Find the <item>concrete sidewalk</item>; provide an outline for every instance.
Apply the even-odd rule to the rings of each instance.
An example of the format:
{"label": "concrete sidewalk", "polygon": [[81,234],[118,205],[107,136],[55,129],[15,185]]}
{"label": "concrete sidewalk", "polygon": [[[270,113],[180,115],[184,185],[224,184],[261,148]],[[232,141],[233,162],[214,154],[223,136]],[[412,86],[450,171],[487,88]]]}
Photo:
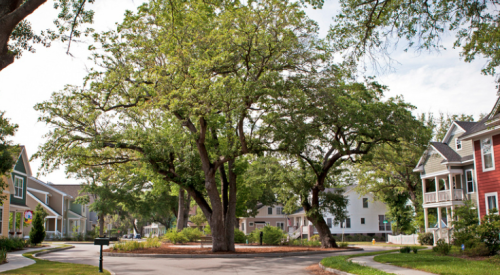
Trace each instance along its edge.
{"label": "concrete sidewalk", "polygon": [[31,248],[7,253],[7,260],[8,262],[1,265],[0,266],[0,272],[17,269],[20,268],[33,264],[36,262],[34,260],[23,257],[22,254],[34,251],[42,250],[55,247],[55,246],[50,245],[52,246],[47,247]]}
{"label": "concrete sidewalk", "polygon": [[374,256],[365,256],[361,257],[357,257],[349,259],[354,263],[357,263],[361,265],[367,266],[381,270],[385,272],[390,273],[401,275],[435,275],[435,274],[417,270],[404,268],[388,264],[384,264],[374,261]]}

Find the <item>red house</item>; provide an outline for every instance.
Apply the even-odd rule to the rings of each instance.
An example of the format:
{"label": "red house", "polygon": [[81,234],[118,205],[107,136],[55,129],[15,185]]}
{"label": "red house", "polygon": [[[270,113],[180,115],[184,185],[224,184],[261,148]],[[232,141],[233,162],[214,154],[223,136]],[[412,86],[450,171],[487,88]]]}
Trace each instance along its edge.
{"label": "red house", "polygon": [[500,96],[492,110],[487,116],[478,122],[459,138],[459,140],[471,140],[473,144],[474,169],[476,176],[478,190],[477,194],[477,198],[479,214],[481,218],[493,208],[499,209],[500,179]]}

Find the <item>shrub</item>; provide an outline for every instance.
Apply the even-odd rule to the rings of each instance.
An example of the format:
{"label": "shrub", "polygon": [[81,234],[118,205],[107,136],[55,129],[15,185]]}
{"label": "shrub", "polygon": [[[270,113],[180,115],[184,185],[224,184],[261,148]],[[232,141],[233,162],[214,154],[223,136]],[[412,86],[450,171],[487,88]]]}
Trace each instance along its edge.
{"label": "shrub", "polygon": [[400,248],[400,253],[410,253],[412,249],[408,246],[407,246]]}
{"label": "shrub", "polygon": [[126,242],[119,242],[115,243],[111,249],[111,250],[124,251],[132,251],[144,248],[146,243],[147,242],[128,241]]}
{"label": "shrub", "polygon": [[171,229],[170,228],[164,236],[164,238],[175,244],[178,243],[184,243],[188,242],[188,239],[184,236],[182,232],[179,232],[174,228]]}
{"label": "shrub", "polygon": [[496,209],[491,209],[490,214],[483,216],[480,226],[477,226],[476,232],[478,235],[480,240],[482,240],[488,248],[490,252],[490,255],[495,255],[500,249],[500,216],[496,214]]}
{"label": "shrub", "polygon": [[312,236],[311,236],[310,240],[313,241],[319,241],[320,236],[318,235],[314,235]]}
{"label": "shrub", "polygon": [[245,243],[246,241],[246,235],[240,230],[236,228],[235,227],[234,234],[234,242],[237,243]]}
{"label": "shrub", "polygon": [[161,240],[157,237],[153,237],[155,238],[147,238],[145,242],[144,243],[144,248],[157,248],[161,247]]}
{"label": "shrub", "polygon": [[41,208],[40,204],[39,204],[36,209],[34,216],[33,223],[33,225],[29,234],[31,243],[35,245],[40,243],[44,240],[46,235],[44,225],[43,226],[44,221],[44,217],[45,213],[43,208]]}
{"label": "shrub", "polygon": [[414,254],[417,254],[418,252],[418,247],[412,247],[412,250]]}
{"label": "shrub", "polygon": [[193,242],[197,241],[203,235],[201,231],[197,228],[185,227],[181,232],[187,239],[188,241]]}
{"label": "shrub", "polygon": [[3,249],[0,249],[0,264],[3,263],[7,262],[7,250],[5,248],[1,248]]}
{"label": "shrub", "polygon": [[467,249],[464,250],[464,253],[468,256],[472,257],[481,256],[486,256],[490,255],[490,251],[488,247],[485,243],[476,243],[476,244],[474,247]]}
{"label": "shrub", "polygon": [[339,248],[344,248],[348,247],[348,243],[346,242],[339,242],[338,245]]}
{"label": "shrub", "polygon": [[282,230],[280,228],[268,225],[267,225],[262,229],[263,235],[263,243],[270,245],[277,245],[281,243],[283,238],[284,238],[284,234]]}
{"label": "shrub", "polygon": [[439,239],[437,242],[437,246],[433,247],[433,251],[438,253],[442,255],[448,255],[451,249],[451,245],[446,243],[444,240],[445,239]]}
{"label": "shrub", "polygon": [[204,228],[203,230],[205,235],[211,235],[211,230],[210,225],[207,224]]}
{"label": "shrub", "polygon": [[423,233],[419,234],[418,239],[419,243],[422,245],[433,245],[433,234],[429,232],[430,233]]}

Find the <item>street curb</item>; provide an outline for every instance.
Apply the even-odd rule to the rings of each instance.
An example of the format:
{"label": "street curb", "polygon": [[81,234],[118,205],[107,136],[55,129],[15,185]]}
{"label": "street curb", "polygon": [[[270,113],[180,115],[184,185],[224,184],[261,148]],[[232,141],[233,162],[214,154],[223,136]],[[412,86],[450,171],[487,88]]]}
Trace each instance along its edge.
{"label": "street curb", "polygon": [[320,268],[326,271],[339,275],[356,275],[354,274],[353,274],[342,271],[335,269],[330,268],[323,266],[320,262],[319,264]]}
{"label": "street curb", "polygon": [[62,251],[60,250],[65,250],[73,248],[75,248],[75,246],[68,246],[70,247],[65,247],[52,249],[45,251],[40,252],[33,254],[33,257],[37,257],[41,255],[47,254],[53,252]]}
{"label": "street curb", "polygon": [[[74,248],[76,247],[72,245],[72,246],[67,247],[57,248],[46,251],[40,252],[33,254],[33,257],[38,258],[38,256],[51,253],[69,249]],[[110,272],[111,275],[115,275],[117,274],[113,272],[109,269],[105,269]],[[58,262],[57,260],[56,262]]]}
{"label": "street curb", "polygon": [[299,256],[304,256],[318,254],[324,254],[344,252],[353,251],[362,251],[365,249],[359,248],[354,249],[348,249],[333,251],[322,251],[300,252],[276,253],[260,253],[238,254],[148,254],[126,253],[121,253],[103,252],[103,256],[118,257],[139,257],[162,258],[246,258],[269,257],[274,257],[278,258],[282,257]]}

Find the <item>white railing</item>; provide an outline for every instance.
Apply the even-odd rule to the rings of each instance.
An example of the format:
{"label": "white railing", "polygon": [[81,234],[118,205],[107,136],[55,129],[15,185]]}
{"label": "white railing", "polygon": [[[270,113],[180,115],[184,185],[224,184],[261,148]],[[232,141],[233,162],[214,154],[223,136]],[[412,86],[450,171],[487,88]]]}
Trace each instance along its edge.
{"label": "white railing", "polygon": [[[441,202],[450,201],[450,190],[443,190],[438,192],[438,198],[436,201],[436,192],[429,192],[424,194],[424,203],[428,203]],[[464,200],[463,192],[462,189],[454,189],[453,192],[453,200]]]}
{"label": "white railing", "polygon": [[454,195],[453,199],[456,200],[464,200],[464,196],[463,191],[462,189],[455,189],[454,191]]}
{"label": "white railing", "polygon": [[450,191],[448,190],[442,190],[444,191],[439,191],[438,194],[438,199],[440,202],[443,201],[449,201],[450,199]]}
{"label": "white railing", "polygon": [[300,237],[301,236],[300,232],[300,228],[296,230],[288,233],[288,234],[290,237],[290,239],[296,239]]}
{"label": "white railing", "polygon": [[60,232],[56,230],[57,231],[46,231],[46,237],[44,238],[48,239],[59,238],[61,237],[61,233]]}
{"label": "white railing", "polygon": [[419,244],[418,240],[418,236],[417,234],[407,235],[390,235],[389,233],[388,237],[388,241],[389,243],[398,244],[413,245],[417,245]]}
{"label": "white railing", "polygon": [[425,203],[430,203],[437,202],[436,199],[436,194],[435,192],[431,192],[429,193],[425,193],[424,196]]}

